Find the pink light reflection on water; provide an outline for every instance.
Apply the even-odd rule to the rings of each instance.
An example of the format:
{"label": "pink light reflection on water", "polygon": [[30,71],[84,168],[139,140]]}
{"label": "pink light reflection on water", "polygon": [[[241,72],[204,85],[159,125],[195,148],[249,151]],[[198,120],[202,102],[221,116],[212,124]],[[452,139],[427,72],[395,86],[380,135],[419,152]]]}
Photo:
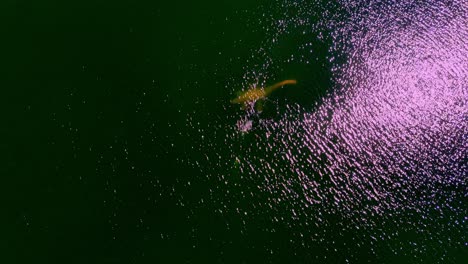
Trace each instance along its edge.
{"label": "pink light reflection on water", "polygon": [[390,16],[355,24],[368,27],[353,31],[353,23],[338,32],[353,32],[348,39],[350,48],[342,51],[349,54],[347,63],[336,70],[338,89],[324,100],[315,111],[306,113],[298,106],[291,105],[281,121],[262,122],[267,134],[276,135],[275,141],[269,141],[267,150],[276,158],[285,162],[269,163],[265,171],[269,184],[279,175],[295,175],[301,191],[294,187],[294,180],[288,179],[286,184],[279,177],[277,185],[268,184],[264,187],[273,195],[289,199],[293,197],[306,197],[296,201],[305,207],[321,204],[320,210],[338,211],[352,219],[366,215],[386,213],[406,208],[419,209],[423,205],[437,202],[430,198],[444,192],[446,188],[463,188],[466,184],[467,168],[463,161],[467,159],[467,123],[466,92],[468,60],[466,17],[441,13],[440,17],[426,16],[427,10],[422,9],[398,21]]}
{"label": "pink light reflection on water", "polygon": [[[300,241],[324,241],[330,237],[326,233],[340,228],[328,228],[335,225],[357,236],[361,234],[367,240],[370,236],[385,240],[397,239],[401,235],[393,232],[401,226],[422,235],[430,235],[431,239],[452,246],[465,236],[460,223],[451,223],[466,218],[467,168],[468,130],[466,102],[467,98],[468,40],[468,7],[458,5],[448,6],[442,2],[422,3],[420,7],[406,3],[399,5],[386,4],[362,5],[362,10],[350,11],[349,20],[334,23],[334,51],[347,59],[343,66],[340,59],[330,58],[335,63],[333,71],[336,89],[327,96],[311,112],[298,104],[291,104],[279,111],[276,119],[262,119],[261,114],[251,119],[252,113],[241,116],[232,134],[228,130],[222,151],[212,151],[236,161],[240,173],[239,177],[226,173],[213,172],[230,191],[228,180],[239,180],[240,196],[246,196],[255,212],[267,210],[276,222],[292,226],[296,224],[306,231],[312,226],[310,235]],[[433,250],[414,246],[420,255],[427,255]],[[237,207],[237,200],[228,192],[225,196]],[[430,224],[434,228],[430,229],[422,224]],[[329,248],[336,247],[333,240]]]}

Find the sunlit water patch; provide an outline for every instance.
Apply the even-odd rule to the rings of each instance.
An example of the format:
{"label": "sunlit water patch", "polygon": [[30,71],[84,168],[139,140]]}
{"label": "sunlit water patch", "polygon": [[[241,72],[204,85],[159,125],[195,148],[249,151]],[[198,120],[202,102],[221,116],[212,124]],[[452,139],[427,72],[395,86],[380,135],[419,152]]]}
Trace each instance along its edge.
{"label": "sunlit water patch", "polygon": [[[325,12],[327,5],[277,1],[274,7],[289,11],[281,18],[274,14],[260,19],[272,32],[259,49],[253,51],[251,59],[262,63],[247,64],[241,82],[245,88],[250,84],[262,85],[285,72],[280,67],[307,65],[318,60],[313,56],[314,45],[306,39],[298,38],[298,44],[292,54],[275,55],[275,49],[289,36],[305,35],[313,39],[331,43],[328,55],[334,88],[307,105],[289,100],[272,99],[266,102],[275,114],[267,115],[252,108],[247,111],[235,108],[226,99],[226,115],[209,125],[211,131],[202,133],[197,137],[204,137],[199,146],[203,159],[189,159],[189,163],[204,171],[209,179],[218,181],[213,201],[219,213],[228,215],[233,212],[247,222],[265,214],[272,216],[266,226],[285,226],[290,229],[293,239],[286,242],[304,249],[320,248],[325,250],[321,257],[311,252],[309,258],[338,258],[344,260],[359,259],[358,253],[380,260],[402,256],[413,260],[454,261],[454,255],[466,252],[467,138],[467,91],[468,47],[468,7],[464,1],[429,1],[417,4],[410,1],[387,2],[373,1],[339,1],[333,12]],[[314,83],[306,83],[300,88],[313,90]],[[229,79],[226,86],[231,88],[236,80]]]}

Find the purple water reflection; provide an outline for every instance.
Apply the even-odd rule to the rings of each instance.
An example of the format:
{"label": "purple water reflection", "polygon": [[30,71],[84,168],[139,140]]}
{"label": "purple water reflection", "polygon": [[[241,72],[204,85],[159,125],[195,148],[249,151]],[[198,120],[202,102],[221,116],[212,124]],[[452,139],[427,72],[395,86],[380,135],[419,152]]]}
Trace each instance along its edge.
{"label": "purple water reflection", "polygon": [[[282,20],[280,34],[288,33],[288,20],[293,30],[324,27],[332,30],[333,45],[330,60],[333,64],[333,77],[336,84],[335,90],[327,96],[311,111],[298,104],[290,104],[278,120],[261,119],[258,123],[252,123],[249,116],[242,116],[224,142],[230,147],[229,159],[235,161],[240,173],[236,187],[242,190],[239,195],[251,197],[251,208],[239,208],[232,193],[226,193],[226,200],[231,200],[237,212],[250,210],[249,215],[267,209],[272,216],[272,222],[290,226],[292,231],[301,226],[294,242],[304,247],[322,245],[331,251],[340,247],[351,256],[355,253],[348,243],[366,244],[374,254],[375,243],[390,244],[381,247],[395,254],[411,254],[420,258],[442,248],[438,260],[443,262],[448,249],[466,247],[466,219],[468,129],[467,89],[468,79],[468,5],[463,1],[432,1],[416,4],[411,1],[338,1],[345,15],[328,17],[319,25],[310,25],[304,12],[298,12],[298,18]],[[229,187],[229,181],[235,177],[230,173],[211,172],[210,176],[217,177]],[[252,132],[255,136],[255,141],[236,141],[240,136]],[[279,1],[289,8],[296,7],[297,2]],[[330,239],[330,233],[341,229],[336,240]],[[296,56],[306,64],[313,63],[305,57]],[[310,48],[309,54],[313,52],[313,47],[304,44],[299,50]],[[249,70],[246,79],[255,73],[259,69]],[[409,239],[400,233],[411,233],[415,236]],[[229,206],[223,205],[223,211],[230,211]],[[225,156],[225,152],[219,150],[214,152]],[[267,60],[266,69],[273,63]],[[255,197],[266,196],[266,201]]]}
{"label": "purple water reflection", "polygon": [[[351,48],[345,51],[351,53],[347,64],[339,69],[339,91],[332,95],[316,112],[304,114],[303,120],[305,143],[313,161],[316,157],[325,156],[328,164],[320,167],[333,183],[335,202],[354,215],[363,199],[355,193],[365,194],[364,200],[374,202],[371,210],[378,214],[384,208],[417,207],[421,203],[428,203],[430,197],[440,191],[436,184],[463,186],[466,182],[466,165],[467,133],[466,83],[468,64],[468,50],[466,44],[466,19],[462,17],[439,20],[427,15],[428,10],[423,9],[408,18],[402,16],[398,23],[393,16],[371,20],[380,10],[369,13],[360,19],[368,20],[361,29],[350,36]],[[427,190],[418,197],[412,194],[424,186]],[[352,24],[343,30],[351,31]]]}
{"label": "purple water reflection", "polygon": [[[350,18],[334,30],[335,52],[346,57],[346,64],[335,64],[336,91],[323,100],[314,112],[306,112],[298,105],[290,105],[288,111],[280,121],[262,120],[261,127],[267,136],[272,134],[273,140],[257,140],[255,148],[262,147],[269,156],[259,156],[259,151],[248,152],[240,164],[244,173],[253,177],[264,177],[263,189],[271,195],[270,208],[292,208],[289,222],[325,228],[331,224],[323,215],[338,215],[346,220],[338,224],[345,230],[366,230],[370,234],[363,240],[399,240],[398,228],[383,229],[382,222],[388,222],[420,236],[429,236],[456,248],[464,246],[463,224],[466,217],[467,173],[468,125],[467,116],[468,24],[466,4],[452,5],[439,2],[420,6],[403,5],[364,5],[356,7],[346,1],[343,5],[349,9]],[[426,250],[415,244],[428,243],[424,238],[406,246],[416,255],[423,254]],[[450,224],[442,224],[435,219],[451,214]],[[306,239],[319,241],[327,235],[314,233]]]}

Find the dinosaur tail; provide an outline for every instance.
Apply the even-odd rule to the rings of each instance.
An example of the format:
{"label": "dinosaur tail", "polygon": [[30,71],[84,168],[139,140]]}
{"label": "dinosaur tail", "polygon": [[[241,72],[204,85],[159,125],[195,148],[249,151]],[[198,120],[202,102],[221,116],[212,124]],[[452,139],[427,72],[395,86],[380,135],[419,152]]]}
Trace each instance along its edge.
{"label": "dinosaur tail", "polygon": [[285,85],[291,84],[297,84],[297,81],[295,80],[284,80],[266,88],[265,91],[266,94],[268,94],[277,89]]}

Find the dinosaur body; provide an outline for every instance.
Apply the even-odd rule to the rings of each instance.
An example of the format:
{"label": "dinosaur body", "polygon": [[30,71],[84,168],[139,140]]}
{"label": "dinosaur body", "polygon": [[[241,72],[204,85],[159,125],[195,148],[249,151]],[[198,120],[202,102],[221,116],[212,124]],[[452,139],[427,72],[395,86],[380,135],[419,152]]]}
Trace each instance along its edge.
{"label": "dinosaur body", "polygon": [[245,104],[254,103],[258,100],[264,98],[274,91],[275,90],[285,85],[291,84],[295,84],[298,82],[295,80],[285,80],[272,85],[265,88],[261,87],[262,88],[252,88],[244,92],[239,96],[231,101],[231,103],[241,104]]}

